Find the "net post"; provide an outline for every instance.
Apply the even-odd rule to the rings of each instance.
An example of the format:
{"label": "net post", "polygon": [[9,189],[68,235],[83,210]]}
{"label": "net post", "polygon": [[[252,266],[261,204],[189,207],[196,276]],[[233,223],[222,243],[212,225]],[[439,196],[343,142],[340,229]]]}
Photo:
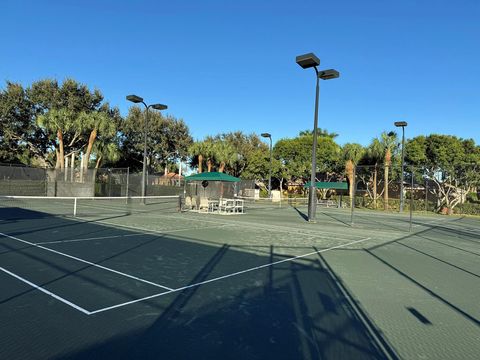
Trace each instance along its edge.
{"label": "net post", "polygon": [[74,212],[73,214],[75,218],[77,214],[77,197],[75,197],[74,200]]}
{"label": "net post", "polygon": [[127,167],[126,182],[126,187],[125,194],[126,202],[124,203],[128,204],[129,188],[129,167]]}

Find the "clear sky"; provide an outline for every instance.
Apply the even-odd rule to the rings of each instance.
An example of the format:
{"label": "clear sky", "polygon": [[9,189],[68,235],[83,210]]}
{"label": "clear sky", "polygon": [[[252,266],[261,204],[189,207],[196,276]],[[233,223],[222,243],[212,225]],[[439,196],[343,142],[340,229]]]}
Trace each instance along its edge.
{"label": "clear sky", "polygon": [[102,91],[107,100],[126,114],[130,104],[124,99],[127,94],[134,93],[143,97],[147,103],[159,102],[169,105],[168,113],[186,121],[194,138],[237,130],[252,133],[271,132],[274,141],[313,127],[315,78],[313,69],[303,70],[294,62],[297,55],[313,51],[321,60],[321,69],[335,68],[342,74],[340,79],[320,82],[319,127],[338,133],[338,143],[357,142],[366,145],[383,131],[394,130],[393,121],[408,121],[407,137],[432,133],[452,134],[480,142],[480,0],[297,0],[203,0],[163,1],[81,0],[43,1],[1,0],[0,5],[0,29],[1,37],[0,70],[1,87],[9,80],[27,85],[44,78],[62,79],[70,77]]}

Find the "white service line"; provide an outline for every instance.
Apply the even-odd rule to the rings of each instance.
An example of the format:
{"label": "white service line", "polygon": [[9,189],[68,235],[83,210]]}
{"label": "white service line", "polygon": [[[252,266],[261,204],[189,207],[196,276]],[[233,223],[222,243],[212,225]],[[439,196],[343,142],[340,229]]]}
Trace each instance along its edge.
{"label": "white service line", "polygon": [[87,315],[91,315],[91,312],[65,299],[47,290],[42,287],[35,284],[18,275],[17,275],[2,267],[0,267],[0,270],[21,281],[46,294],[66,304]]}
{"label": "white service line", "polygon": [[[156,231],[148,231],[148,230],[133,234],[121,235],[116,235],[99,237],[72,239],[35,243],[38,244],[50,244],[65,243],[76,242],[97,240],[106,239],[125,237],[140,236],[156,236],[168,233],[175,232],[187,231],[192,230],[199,230],[215,228],[221,228],[227,225],[217,225],[219,226],[214,226],[198,228],[188,228],[176,229],[160,231],[154,232]],[[139,229],[135,227],[128,227],[130,229]],[[127,227],[127,226],[119,224],[117,226]],[[105,223],[110,225],[113,223]]]}
{"label": "white service line", "polygon": [[20,239],[10,235],[6,234],[0,232],[0,236],[3,236],[20,242],[25,243],[34,247],[40,248],[44,250],[70,258],[80,262],[82,262],[98,268],[118,274],[132,279],[152,285],[158,287],[171,291],[173,289],[141,278],[131,275],[109,268],[103,266],[74,256],[57,251],[25,240]]}
{"label": "white service line", "polygon": [[83,238],[73,239],[59,240],[55,241],[41,242],[36,243],[37,245],[40,244],[48,244],[65,243],[72,242],[87,241],[96,240],[107,239],[123,237],[140,236],[146,235],[150,235],[152,234],[147,234],[142,232],[142,233],[127,234],[121,235],[116,235],[97,237]]}
{"label": "white service line", "polygon": [[362,239],[324,249],[293,257],[258,266],[244,270],[225,275],[218,277],[182,287],[161,293],[156,294],[152,295],[142,298],[107,307],[97,310],[91,311],[89,315],[91,315],[103,312],[143,301],[165,295],[184,290],[190,288],[195,287],[220,280],[249,272],[268,267],[276,265],[281,263],[293,261],[302,258],[332,250],[341,248],[363,242],[371,239],[370,237]]}

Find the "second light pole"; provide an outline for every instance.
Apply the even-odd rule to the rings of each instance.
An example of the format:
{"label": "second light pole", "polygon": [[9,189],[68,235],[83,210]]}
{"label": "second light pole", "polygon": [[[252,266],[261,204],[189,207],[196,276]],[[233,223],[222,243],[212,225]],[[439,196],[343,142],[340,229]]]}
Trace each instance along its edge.
{"label": "second light pole", "polygon": [[319,71],[316,67],[320,64],[320,60],[314,53],[310,53],[302,55],[296,57],[296,63],[304,69],[313,67],[316,74],[316,94],[315,103],[314,124],[313,135],[312,158],[312,165],[310,185],[309,189],[308,212],[308,222],[314,222],[317,202],[316,195],[316,157],[317,139],[318,117],[319,87],[319,79],[326,80],[337,78],[339,77],[339,72],[333,69]]}
{"label": "second light pole", "polygon": [[401,127],[402,129],[402,140],[401,161],[401,168],[400,199],[400,207],[399,212],[401,213],[403,212],[404,204],[404,159],[405,137],[405,128],[408,124],[404,121],[400,121],[398,122],[394,122],[395,127]]}
{"label": "second light pole", "polygon": [[148,117],[148,113],[150,107],[157,110],[164,110],[168,108],[166,105],[160,104],[152,104],[148,105],[144,102],[142,98],[136,95],[128,95],[126,99],[134,103],[142,103],[145,107],[146,111],[145,114],[144,137],[144,147],[143,160],[142,183],[142,203],[145,204],[146,188],[146,174],[147,152],[147,137]]}
{"label": "second light pole", "polygon": [[269,173],[268,192],[268,197],[271,198],[271,185],[272,167],[272,141],[271,134],[269,133],[262,133],[261,136],[265,138],[269,138],[270,142],[270,164]]}

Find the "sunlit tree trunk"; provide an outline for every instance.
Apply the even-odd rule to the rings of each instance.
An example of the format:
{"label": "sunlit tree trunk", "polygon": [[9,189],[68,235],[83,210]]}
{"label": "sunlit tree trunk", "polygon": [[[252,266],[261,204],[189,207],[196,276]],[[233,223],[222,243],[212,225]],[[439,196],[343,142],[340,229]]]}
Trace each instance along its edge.
{"label": "sunlit tree trunk", "polygon": [[346,172],[349,182],[349,187],[350,203],[350,207],[353,208],[354,204],[353,200],[354,196],[354,180],[355,182],[354,175],[354,163],[350,160],[349,159],[346,163],[345,168]]}
{"label": "sunlit tree trunk", "polygon": [[61,130],[59,128],[57,131],[57,136],[59,144],[59,149],[57,153],[58,157],[57,155],[58,162],[57,163],[57,168],[60,167],[60,169],[64,169],[65,164],[64,155],[64,147],[63,134]]}
{"label": "sunlit tree trunk", "polygon": [[94,143],[97,135],[97,130],[95,127],[91,132],[89,138],[87,147],[85,155],[84,168],[87,169],[89,161],[93,146]]}
{"label": "sunlit tree trunk", "polygon": [[199,154],[198,157],[198,172],[201,173],[202,173],[203,167],[203,155]]}

